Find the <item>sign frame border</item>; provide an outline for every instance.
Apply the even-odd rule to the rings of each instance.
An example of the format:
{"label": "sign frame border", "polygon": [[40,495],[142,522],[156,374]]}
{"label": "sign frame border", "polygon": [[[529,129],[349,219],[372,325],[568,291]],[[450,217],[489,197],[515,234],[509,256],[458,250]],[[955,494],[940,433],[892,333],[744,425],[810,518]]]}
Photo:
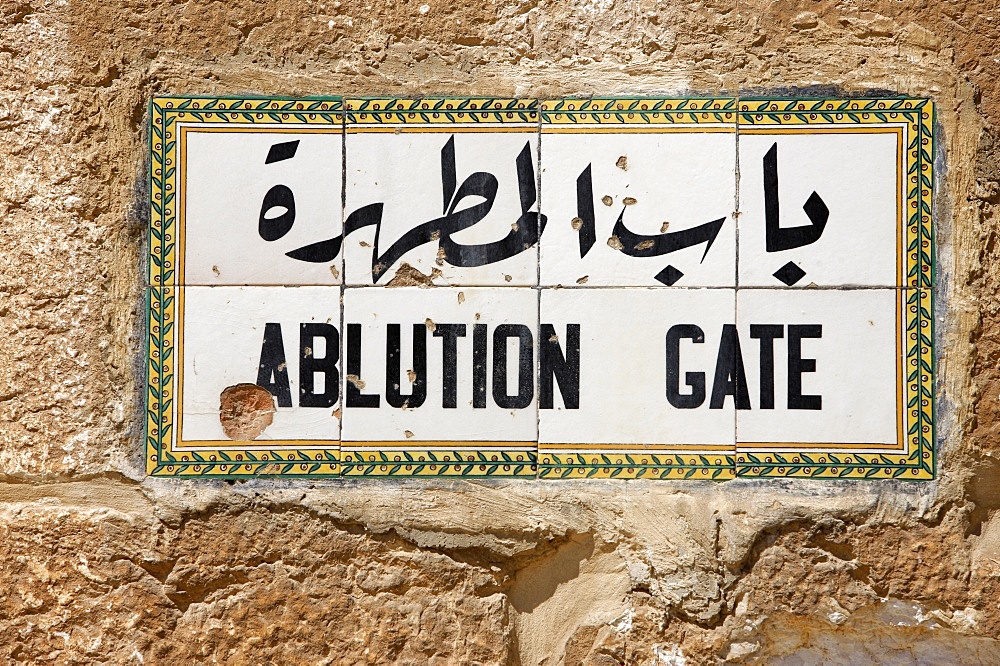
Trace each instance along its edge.
{"label": "sign frame border", "polygon": [[[738,128],[852,124],[906,123],[909,130],[906,151],[905,285],[895,287],[902,292],[898,337],[905,350],[906,452],[899,454],[835,454],[802,450],[755,453],[737,451],[725,454],[725,462],[693,457],[686,462],[683,453],[635,456],[623,451],[594,466],[575,453],[521,478],[774,478],[871,479],[930,480],[936,477],[934,301],[936,259],[933,233],[934,149],[934,104],[931,99],[906,97],[660,97],[626,96],[551,100],[509,98],[499,112],[522,114],[521,122],[569,122],[626,123],[629,113],[638,113],[640,122],[735,123]],[[174,356],[179,284],[174,284],[182,258],[177,239],[177,137],[173,136],[177,121],[253,124],[337,124],[345,134],[350,112],[343,96],[284,97],[280,96],[154,96],[149,102],[148,183],[150,222],[147,231],[146,308],[145,468],[150,476],[207,476],[229,478],[264,476],[303,477],[345,477],[338,441],[335,446],[267,451],[234,446],[210,452],[174,451]],[[350,98],[354,100],[386,100],[400,106],[380,111],[400,115],[396,123],[462,122],[462,119],[434,118],[448,102],[466,103],[504,100],[490,97],[393,97]],[[384,460],[394,471],[373,471],[360,476],[425,476],[399,470],[396,461]],[[472,122],[497,122],[487,117],[497,111],[492,109],[469,115]],[[679,104],[673,108],[640,109],[643,102]],[[440,106],[416,110],[416,105],[432,103]],[[581,104],[576,110],[561,107],[577,101]],[[398,111],[421,117],[404,119]]]}

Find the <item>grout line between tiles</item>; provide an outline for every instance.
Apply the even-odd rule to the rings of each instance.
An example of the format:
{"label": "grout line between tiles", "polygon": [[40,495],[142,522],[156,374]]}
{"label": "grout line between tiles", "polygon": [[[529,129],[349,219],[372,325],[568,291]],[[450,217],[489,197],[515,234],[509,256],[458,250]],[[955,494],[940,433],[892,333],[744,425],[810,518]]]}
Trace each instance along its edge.
{"label": "grout line between tiles", "polygon": [[[899,290],[904,291],[929,290],[933,287],[919,287],[904,285],[839,285],[802,287],[769,286],[761,285],[727,286],[723,285],[687,286],[670,287],[662,285],[522,285],[458,284],[436,285],[429,287],[416,286],[390,287],[383,285],[359,285],[304,283],[291,285],[285,284],[201,284],[167,285],[168,288],[192,287],[197,288],[281,288],[290,289],[310,287],[321,287],[351,289],[472,289],[524,289],[547,290],[615,290],[630,289],[657,290],[665,292],[688,290],[748,290],[794,292]],[[144,289],[160,288],[155,285],[146,285]]]}
{"label": "grout line between tiles", "polygon": [[[736,109],[734,119],[735,123],[734,160],[734,178],[735,182],[734,197],[734,211],[735,225],[734,298],[733,309],[734,317],[734,325],[739,329],[740,251],[741,217],[740,204],[741,167],[740,162],[740,125],[739,120],[740,96],[736,95]],[[739,410],[733,409],[733,449],[732,453],[733,477],[738,478],[736,461],[739,441]]]}
{"label": "grout line between tiles", "polygon": [[544,195],[542,184],[542,147],[541,143],[542,121],[541,100],[536,103],[538,107],[537,122],[537,169],[536,173],[537,181],[538,229],[536,253],[536,327],[535,331],[536,341],[539,347],[539,351],[536,355],[535,390],[536,399],[533,401],[534,405],[536,425],[535,440],[535,477],[537,481],[541,472],[539,464],[540,460],[539,450],[540,446],[540,433],[539,380],[541,373],[541,341],[537,339],[540,331],[542,321],[541,312],[541,270],[542,248],[541,217],[543,210],[542,200]]}
{"label": "grout line between tiles", "polygon": [[734,201],[735,235],[735,249],[734,284],[736,289],[740,288],[739,279],[740,251],[740,219],[741,215],[740,206],[740,194],[741,172],[739,144],[740,144],[740,132],[739,115],[740,99],[737,95],[736,100],[735,127],[735,149],[734,160],[735,164],[734,175],[735,180]]}
{"label": "grout line between tiles", "polygon": [[[734,403],[733,418],[733,449],[732,453],[733,469],[733,477],[738,478],[736,462],[739,442],[739,414],[740,410],[736,409]],[[734,299],[733,306],[733,323],[738,332],[740,327],[739,314],[739,301],[740,289],[737,285],[733,290]],[[746,374],[745,364],[742,368]]]}
{"label": "grout line between tiles", "polygon": [[[339,394],[338,407],[340,412],[337,451],[337,476],[343,476],[343,454],[344,424],[346,417],[346,346],[345,313],[344,305],[346,290],[346,243],[342,242],[339,255],[341,272],[339,295],[339,321],[340,371],[338,379],[338,390]],[[341,227],[342,239],[345,230],[346,214],[346,192],[348,184],[346,132],[347,118],[346,101],[342,119],[342,148],[341,152],[342,174],[341,205]]]}

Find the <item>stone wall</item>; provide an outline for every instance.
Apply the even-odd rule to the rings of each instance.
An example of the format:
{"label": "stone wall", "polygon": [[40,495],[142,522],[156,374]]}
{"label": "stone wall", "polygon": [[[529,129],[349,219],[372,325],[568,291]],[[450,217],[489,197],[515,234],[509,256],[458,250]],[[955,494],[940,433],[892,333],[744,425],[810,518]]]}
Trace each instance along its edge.
{"label": "stone wall", "polygon": [[[1000,207],[1000,13],[994,3],[947,1],[656,2],[652,0],[482,0],[465,4],[415,0],[91,2],[0,0],[0,617],[0,660],[10,663],[474,663],[493,664],[1000,663],[1000,348],[1000,264],[995,260]],[[141,456],[142,286],[145,229],[146,109],[151,94],[430,94],[548,96],[595,94],[787,92],[846,94],[877,90],[934,98],[938,113],[939,474],[932,483],[767,481],[685,482],[184,481],[144,478]]]}

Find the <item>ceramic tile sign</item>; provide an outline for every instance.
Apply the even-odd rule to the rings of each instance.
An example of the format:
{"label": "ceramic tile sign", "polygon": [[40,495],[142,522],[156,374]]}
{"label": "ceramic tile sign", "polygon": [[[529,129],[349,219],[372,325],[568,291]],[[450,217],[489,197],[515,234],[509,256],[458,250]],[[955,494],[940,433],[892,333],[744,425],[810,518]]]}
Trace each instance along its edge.
{"label": "ceramic tile sign", "polygon": [[539,214],[538,175],[539,136],[537,102],[524,100],[440,100],[348,99],[347,104],[346,147],[346,229],[351,235],[343,251],[348,286],[377,286],[408,283],[412,279],[427,279],[432,285],[529,286],[537,285],[539,234],[545,221]]}
{"label": "ceramic tile sign", "polygon": [[735,98],[697,100],[560,100],[543,102],[541,175],[543,184],[542,211],[548,223],[541,242],[540,278],[542,286],[629,286],[736,287],[736,154],[737,146]]}
{"label": "ceramic tile sign", "polygon": [[181,285],[338,285],[342,281],[339,247],[341,231],[343,119],[340,100],[203,100],[185,99],[154,104],[153,132],[152,209],[155,216],[151,230],[150,284],[156,286]]}
{"label": "ceramic tile sign", "polygon": [[742,345],[747,408],[737,407],[736,476],[772,476],[928,479],[934,475],[933,233],[932,228],[933,157],[933,105],[926,99],[795,100],[739,99],[738,135],[740,164],[737,324],[756,344]]}
{"label": "ceramic tile sign", "polygon": [[552,479],[725,479],[763,477],[930,479],[934,474],[933,234],[933,110],[931,101],[911,98],[817,99],[710,97],[552,99],[440,98],[160,98],[151,101],[146,463],[156,476],[502,477]]}
{"label": "ceramic tile sign", "polygon": [[932,155],[932,106],[925,100],[742,100],[739,115],[740,213],[739,286],[778,287],[783,285],[835,287],[931,287],[933,278],[931,225]]}
{"label": "ceramic tile sign", "polygon": [[347,337],[344,420],[341,447],[341,467],[343,475],[400,475],[535,476],[535,454],[538,428],[536,396],[539,392],[535,355],[538,326],[538,295],[535,289],[519,287],[493,289],[481,287],[397,288],[347,288],[343,297]]}

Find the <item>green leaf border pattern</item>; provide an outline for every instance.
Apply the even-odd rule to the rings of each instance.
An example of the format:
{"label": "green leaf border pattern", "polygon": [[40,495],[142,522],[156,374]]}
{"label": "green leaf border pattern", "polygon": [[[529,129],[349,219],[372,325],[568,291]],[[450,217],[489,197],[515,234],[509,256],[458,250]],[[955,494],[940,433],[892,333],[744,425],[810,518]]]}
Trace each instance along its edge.
{"label": "green leaf border pattern", "polygon": [[933,288],[935,262],[932,221],[933,217],[934,107],[932,100],[901,97],[884,98],[830,99],[826,98],[764,99],[740,98],[738,126],[865,125],[896,124],[904,127],[906,144],[904,157],[907,195],[905,202],[906,230],[905,285],[914,288]]}
{"label": "green leaf border pattern", "polygon": [[347,98],[345,104],[348,125],[365,124],[401,124],[405,125],[499,123],[537,124],[539,103],[536,99],[482,97],[474,98],[439,97],[400,98],[382,97]]}
{"label": "green leaf border pattern", "polygon": [[679,98],[659,97],[630,97],[626,98],[569,98],[544,100],[541,105],[543,123],[549,125],[593,124],[598,125],[663,124],[731,125],[735,132],[737,103],[736,97]]}
{"label": "green leaf border pattern", "polygon": [[346,476],[397,476],[401,477],[422,476],[459,476],[467,478],[518,477],[536,478],[537,469],[537,455],[535,451],[493,449],[465,450],[442,448],[427,450],[383,450],[373,448],[362,451],[343,451],[341,458],[341,475]]}
{"label": "green leaf border pattern", "polygon": [[609,479],[613,478],[662,480],[673,479],[722,481],[734,478],[734,454],[728,452],[717,452],[710,454],[694,454],[681,452],[674,454],[652,454],[639,451],[614,451],[613,447],[586,453],[545,451],[544,446],[539,453],[539,479]]}
{"label": "green leaf border pattern", "polygon": [[177,252],[178,225],[174,197],[177,191],[178,163],[178,123],[251,124],[308,124],[344,127],[343,104],[340,97],[293,98],[281,97],[239,97],[223,98],[171,96],[153,98],[150,103],[149,147],[151,160],[149,172],[150,222],[148,231],[149,265],[146,303],[147,335],[147,366],[145,456],[147,473],[154,476],[208,476],[228,478],[245,478],[267,475],[314,477],[339,476],[339,452],[334,448],[322,449],[241,450],[237,441],[229,448],[207,451],[174,451],[173,402],[176,376],[172,369],[177,301],[179,286],[175,286],[178,265]]}

